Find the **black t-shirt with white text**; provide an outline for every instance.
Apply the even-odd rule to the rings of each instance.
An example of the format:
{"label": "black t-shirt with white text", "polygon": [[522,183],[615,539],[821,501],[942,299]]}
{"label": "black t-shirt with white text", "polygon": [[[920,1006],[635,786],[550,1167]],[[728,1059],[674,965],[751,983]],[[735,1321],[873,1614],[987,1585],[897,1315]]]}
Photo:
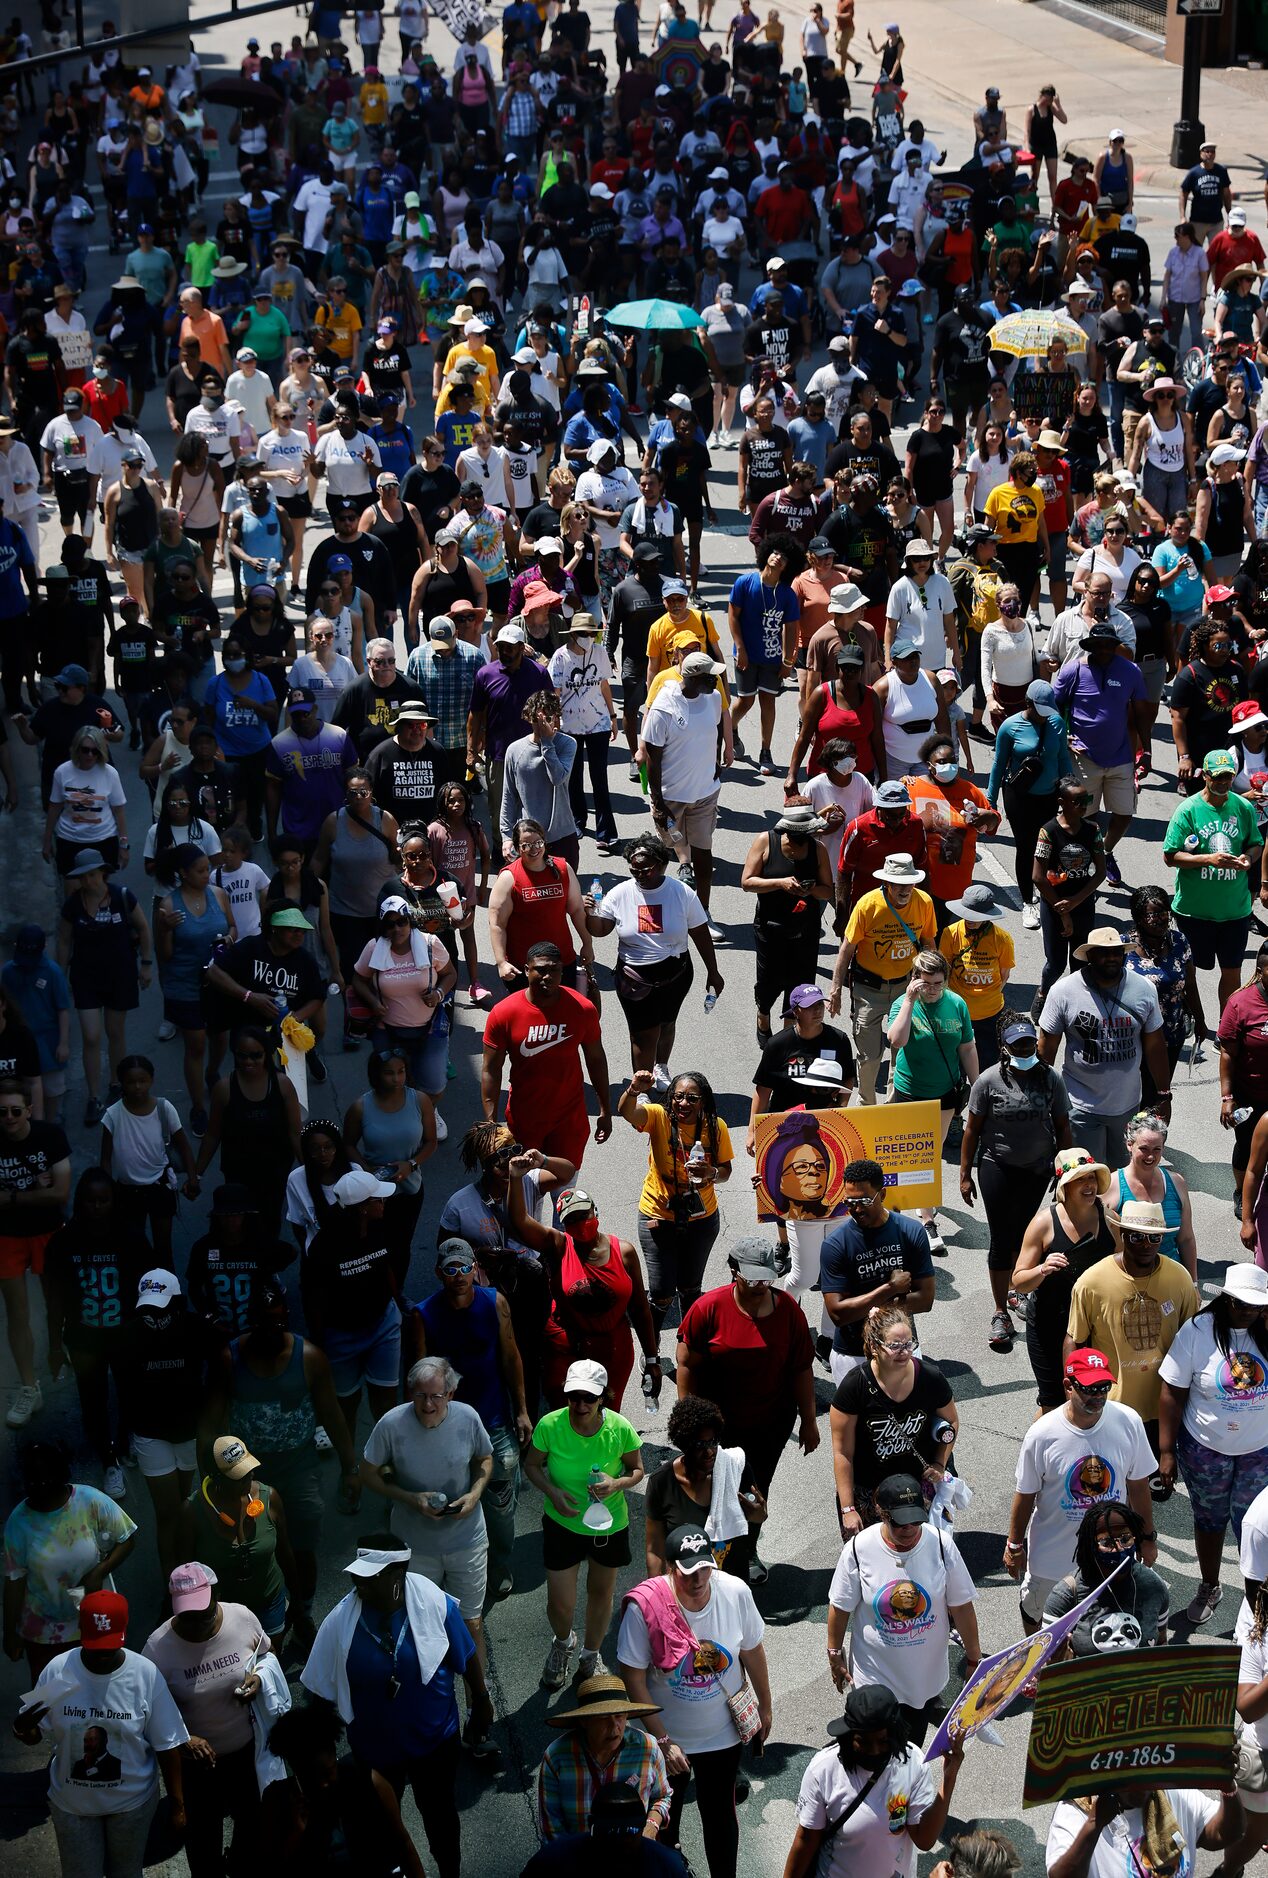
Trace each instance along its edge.
{"label": "black t-shirt with white text", "polygon": [[[42,1184],[57,1164],[70,1158],[69,1142],[61,1127],[41,1120],[30,1120],[26,1137],[19,1142],[0,1136],[0,1196],[8,1192],[23,1192]],[[27,1238],[50,1233],[62,1222],[62,1208],[52,1199],[48,1205],[9,1205],[0,1197],[0,1232],[6,1237]]]}
{"label": "black t-shirt with white text", "polygon": [[939,1445],[931,1432],[952,1399],[952,1390],[937,1366],[918,1360],[912,1391],[902,1402],[895,1401],[880,1389],[868,1365],[854,1369],[841,1380],[831,1407],[856,1417],[853,1471],[857,1490],[868,1494],[885,1478],[894,1473],[910,1474],[919,1479],[925,1466],[930,1464]]}

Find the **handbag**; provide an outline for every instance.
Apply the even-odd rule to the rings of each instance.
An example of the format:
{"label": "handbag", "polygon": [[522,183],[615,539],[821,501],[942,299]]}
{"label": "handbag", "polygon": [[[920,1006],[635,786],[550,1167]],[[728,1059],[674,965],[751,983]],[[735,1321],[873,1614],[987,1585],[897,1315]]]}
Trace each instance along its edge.
{"label": "handbag", "polygon": [[1250,1724],[1236,1717],[1234,1776],[1239,1791],[1259,1793],[1268,1790],[1268,1750],[1261,1746]]}
{"label": "handbag", "polygon": [[951,1093],[953,1098],[954,1113],[958,1116],[962,1113],[970,1092],[969,1082],[957,1060],[954,1066],[948,1058],[941,1038],[934,1024],[928,1023],[928,1029],[933,1036],[948,1072],[952,1079]]}
{"label": "handbag", "polygon": [[[746,1677],[740,1690],[726,1696],[727,1703],[742,1744],[746,1745],[759,1735],[761,1724],[756,1696]],[[1268,1785],[1268,1775],[1264,1783]]]}

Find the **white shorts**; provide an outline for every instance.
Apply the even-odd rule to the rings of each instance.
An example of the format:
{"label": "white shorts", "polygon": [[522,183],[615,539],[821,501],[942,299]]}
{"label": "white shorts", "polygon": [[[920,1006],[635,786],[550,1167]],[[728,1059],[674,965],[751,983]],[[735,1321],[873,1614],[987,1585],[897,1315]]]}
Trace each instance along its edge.
{"label": "white shorts", "polygon": [[487,1538],[471,1549],[443,1556],[414,1553],[410,1568],[440,1587],[458,1603],[463,1618],[468,1622],[481,1619],[486,1594],[488,1549]]}
{"label": "white shorts", "polygon": [[133,1437],[140,1472],[147,1478],[159,1478],[178,1471],[193,1474],[197,1469],[196,1439],[173,1443],[158,1437],[144,1437],[138,1434]]}
{"label": "white shorts", "polygon": [[1020,1603],[1023,1614],[1038,1623],[1042,1622],[1046,1602],[1059,1580],[1035,1577],[1028,1569],[1022,1582]]}

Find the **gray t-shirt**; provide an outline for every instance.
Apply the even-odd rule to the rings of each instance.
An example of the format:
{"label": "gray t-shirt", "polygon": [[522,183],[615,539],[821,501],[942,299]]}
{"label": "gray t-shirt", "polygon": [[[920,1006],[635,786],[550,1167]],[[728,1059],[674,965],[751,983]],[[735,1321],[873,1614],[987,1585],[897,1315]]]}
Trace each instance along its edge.
{"label": "gray t-shirt", "polygon": [[981,1118],[980,1157],[1006,1167],[1033,1168],[1043,1165],[1049,1169],[1057,1149],[1055,1124],[1069,1116],[1069,1101],[1062,1075],[1042,1064],[1026,1074],[1012,1071],[1006,1076],[998,1063],[983,1071],[974,1083],[969,1097],[968,1112]]}
{"label": "gray t-shirt", "polygon": [[[1094,1656],[1101,1653],[1145,1647],[1155,1644],[1160,1626],[1169,1616],[1169,1595],[1166,1583],[1157,1572],[1137,1561],[1118,1578],[1071,1632],[1070,1641],[1074,1656]],[[1070,1611],[1087,1596],[1090,1589],[1073,1573],[1059,1580],[1046,1599],[1042,1618],[1045,1625]]]}
{"label": "gray t-shirt", "polygon": [[[472,1480],[471,1461],[492,1454],[490,1439],[478,1414],[466,1404],[450,1401],[445,1419],[434,1430],[422,1426],[411,1402],[390,1410],[373,1428],[364,1446],[364,1457],[376,1467],[391,1466],[397,1487],[414,1492],[443,1492],[451,1501],[468,1492]],[[391,1528],[410,1547],[416,1561],[444,1557],[483,1546],[487,1539],[482,1505],[463,1518],[431,1518],[393,1501],[391,1505]]]}
{"label": "gray t-shirt", "polygon": [[747,321],[745,308],[736,305],[722,306],[715,303],[703,309],[700,319],[712,345],[719,364],[724,367],[738,367],[744,360],[743,344]]}
{"label": "gray t-shirt", "polygon": [[1064,1078],[1071,1105],[1112,1116],[1123,1115],[1135,1109],[1141,1100],[1141,1034],[1161,1029],[1163,1020],[1154,984],[1134,972],[1126,972],[1112,990],[1089,986],[1080,970],[1058,980],[1046,997],[1040,1020],[1041,1029],[1047,1034],[1065,1037]]}

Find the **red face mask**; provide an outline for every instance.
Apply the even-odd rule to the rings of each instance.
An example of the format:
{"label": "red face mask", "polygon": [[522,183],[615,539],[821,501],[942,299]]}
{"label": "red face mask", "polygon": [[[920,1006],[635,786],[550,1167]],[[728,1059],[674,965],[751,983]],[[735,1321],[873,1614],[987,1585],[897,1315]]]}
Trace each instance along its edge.
{"label": "red face mask", "polygon": [[599,1224],[597,1217],[591,1216],[578,1222],[571,1234],[575,1244],[583,1246],[591,1246],[596,1242],[599,1232]]}

